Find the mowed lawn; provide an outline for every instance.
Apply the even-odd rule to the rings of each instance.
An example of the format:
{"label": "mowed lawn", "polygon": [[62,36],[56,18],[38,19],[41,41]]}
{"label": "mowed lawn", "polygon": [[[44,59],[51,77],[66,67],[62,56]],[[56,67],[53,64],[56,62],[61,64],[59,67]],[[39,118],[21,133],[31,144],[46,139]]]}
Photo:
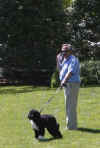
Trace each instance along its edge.
{"label": "mowed lawn", "polygon": [[[0,148],[100,148],[100,87],[94,87],[80,88],[79,98],[78,103],[78,124],[79,130],[75,131],[71,131],[65,130],[66,123],[65,122],[65,110],[64,97],[63,90],[61,90],[56,94],[55,95],[56,89],[51,89],[47,87],[43,87],[23,86],[0,86]],[[27,118],[27,115],[30,109],[35,108],[35,109],[39,109],[44,106],[43,114],[44,113],[46,113],[53,114],[57,119],[60,124],[60,129],[63,135],[63,139],[50,140],[51,137],[47,131],[46,132],[45,138],[47,139],[46,141],[42,141],[40,142],[34,138],[34,132],[33,132],[30,124]],[[53,97],[52,101],[48,104],[44,105],[51,96],[53,96]]]}

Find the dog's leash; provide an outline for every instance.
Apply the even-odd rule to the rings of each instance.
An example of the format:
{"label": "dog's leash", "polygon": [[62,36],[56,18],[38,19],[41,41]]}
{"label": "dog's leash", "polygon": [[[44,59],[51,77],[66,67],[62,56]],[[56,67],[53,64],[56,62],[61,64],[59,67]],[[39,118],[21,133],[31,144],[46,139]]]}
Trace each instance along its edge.
{"label": "dog's leash", "polygon": [[48,100],[43,106],[42,108],[41,106],[40,113],[44,110],[44,109],[46,105],[50,103],[53,98],[61,89],[61,87],[58,87],[56,90],[56,91]]}

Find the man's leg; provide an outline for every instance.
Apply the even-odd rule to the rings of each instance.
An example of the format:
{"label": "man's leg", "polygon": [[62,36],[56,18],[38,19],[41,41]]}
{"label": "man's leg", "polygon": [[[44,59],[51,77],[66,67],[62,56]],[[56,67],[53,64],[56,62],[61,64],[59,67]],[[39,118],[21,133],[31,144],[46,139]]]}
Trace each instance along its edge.
{"label": "man's leg", "polygon": [[66,117],[68,118],[66,118],[67,122],[67,128],[70,129],[77,129],[77,101],[79,89],[80,84],[78,83],[67,83],[67,87],[64,88],[65,101],[66,107],[66,115],[67,113]]}

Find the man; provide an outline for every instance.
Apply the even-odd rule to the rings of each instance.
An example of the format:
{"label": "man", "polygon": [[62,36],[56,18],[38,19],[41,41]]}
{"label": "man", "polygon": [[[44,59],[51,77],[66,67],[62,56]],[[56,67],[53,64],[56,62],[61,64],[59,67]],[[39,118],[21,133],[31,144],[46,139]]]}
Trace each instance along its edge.
{"label": "man", "polygon": [[61,84],[61,88],[62,87],[64,88],[64,92],[66,108],[66,115],[67,129],[72,130],[76,130],[77,128],[77,101],[78,95],[80,84],[80,71],[79,62],[77,58],[72,54],[72,46],[69,44],[63,44],[62,47],[60,57],[62,54],[63,59],[61,63],[57,57],[57,64],[58,62],[57,66],[60,63],[59,75]]}

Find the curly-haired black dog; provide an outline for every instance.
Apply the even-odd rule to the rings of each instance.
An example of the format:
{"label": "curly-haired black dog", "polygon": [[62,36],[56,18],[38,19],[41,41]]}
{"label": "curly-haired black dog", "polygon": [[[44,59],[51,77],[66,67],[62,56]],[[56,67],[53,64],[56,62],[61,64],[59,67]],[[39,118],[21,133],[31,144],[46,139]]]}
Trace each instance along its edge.
{"label": "curly-haired black dog", "polygon": [[45,135],[45,127],[51,135],[55,138],[62,138],[62,135],[60,131],[59,130],[59,124],[57,122],[55,117],[51,115],[45,114],[41,115],[40,112],[34,109],[33,109],[31,110],[30,110],[28,114],[28,118],[30,121],[32,125],[32,127],[35,133],[35,138],[40,140],[44,138],[43,136]]}

